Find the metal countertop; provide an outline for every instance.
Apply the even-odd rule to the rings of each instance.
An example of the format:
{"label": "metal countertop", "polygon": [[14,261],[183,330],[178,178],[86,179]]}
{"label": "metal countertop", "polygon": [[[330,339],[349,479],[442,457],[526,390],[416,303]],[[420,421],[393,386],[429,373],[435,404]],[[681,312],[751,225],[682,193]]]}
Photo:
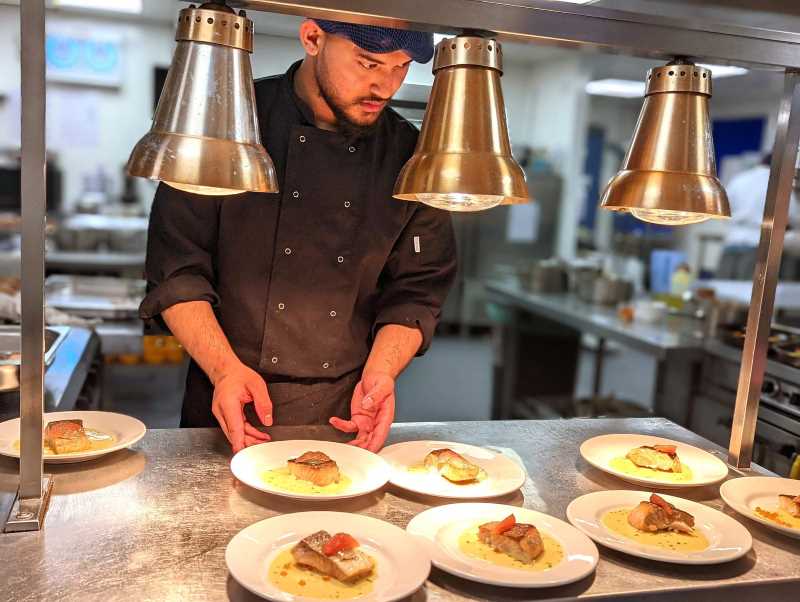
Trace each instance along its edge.
{"label": "metal countertop", "polygon": [[[46,600],[255,600],[228,575],[224,559],[225,547],[235,533],[254,522],[280,513],[322,509],[364,513],[404,527],[415,514],[443,501],[403,493],[393,489],[338,503],[311,504],[276,497],[253,490],[236,481],[229,470],[230,451],[221,432],[215,429],[153,430],[133,448],[90,463],[54,466],[55,488],[44,532],[0,535],[0,558],[14,560],[0,566],[0,599],[20,602]],[[726,602],[740,599],[789,600],[800,586],[800,542],[780,535],[744,518],[739,519],[754,535],[754,548],[748,556],[730,564],[698,567],[673,565],[637,559],[603,548],[596,574],[570,586],[540,590],[514,590],[474,584],[434,569],[426,586],[411,598],[414,602],[431,601],[572,599],[585,596],[619,598],[625,594],[648,600],[705,600],[724,587]],[[633,488],[589,466],[579,458],[578,445],[588,437],[611,432],[637,432],[670,437],[723,453],[722,449],[665,419],[596,419],[592,420],[399,424],[392,429],[391,442],[421,439],[438,439],[511,447],[525,460],[529,476],[522,490],[499,501],[543,511],[563,519],[567,503],[579,495],[595,490]],[[17,462],[0,457],[0,510],[7,507],[16,485]],[[300,438],[337,439],[330,427],[279,427],[272,430],[275,439]],[[682,496],[722,509],[717,486],[681,492]]]}
{"label": "metal countertop", "polygon": [[490,281],[485,284],[490,299],[523,308],[579,330],[620,342],[661,359],[672,353],[693,353],[699,356],[703,353],[704,337],[696,321],[682,316],[668,316],[662,324],[631,323],[623,321],[618,317],[615,309],[581,301],[573,294],[539,294],[525,291],[518,284],[496,281]]}

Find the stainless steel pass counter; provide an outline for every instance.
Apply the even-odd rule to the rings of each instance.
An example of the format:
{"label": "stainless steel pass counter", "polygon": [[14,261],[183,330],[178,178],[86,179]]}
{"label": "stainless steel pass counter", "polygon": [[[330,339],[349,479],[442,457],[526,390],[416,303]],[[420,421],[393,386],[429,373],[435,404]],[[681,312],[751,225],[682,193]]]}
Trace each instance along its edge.
{"label": "stainless steel pass counter", "polygon": [[[320,509],[363,513],[404,527],[415,514],[445,501],[411,495],[392,488],[364,497],[337,503],[307,504],[263,494],[238,483],[229,470],[230,451],[222,433],[215,429],[153,430],[134,448],[90,463],[49,467],[56,476],[54,493],[44,532],[0,535],[0,600],[28,601],[53,600],[255,600],[229,576],[224,559],[225,547],[236,532],[253,523],[277,514]],[[539,590],[515,590],[486,586],[456,578],[434,569],[425,587],[410,598],[415,601],[565,600],[588,597],[647,600],[724,600],[794,600],[800,588],[800,542],[777,534],[749,520],[736,517],[753,533],[754,547],[748,556],[730,564],[694,567],[646,561],[602,548],[597,573],[571,586]],[[719,447],[664,419],[592,420],[403,424],[393,427],[390,442],[425,439],[448,440],[513,448],[524,460],[529,476],[522,490],[498,501],[542,511],[564,519],[567,504],[578,495],[596,490],[632,488],[625,483],[592,468],[579,458],[579,443],[595,435],[618,432],[637,432],[669,437],[723,453]],[[0,458],[0,510],[6,511],[16,485],[17,462]],[[337,437],[328,427],[286,427],[272,429],[276,439]],[[723,509],[717,487],[680,491],[679,495]]]}

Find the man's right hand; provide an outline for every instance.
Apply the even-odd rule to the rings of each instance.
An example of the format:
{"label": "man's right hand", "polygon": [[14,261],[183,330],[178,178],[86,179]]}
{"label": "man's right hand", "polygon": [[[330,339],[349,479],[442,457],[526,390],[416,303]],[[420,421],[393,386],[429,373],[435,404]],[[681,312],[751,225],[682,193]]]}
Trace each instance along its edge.
{"label": "man's right hand", "polygon": [[247,422],[244,412],[244,404],[254,403],[256,414],[265,426],[272,426],[272,405],[266,384],[260,374],[240,363],[226,372],[215,382],[212,404],[212,411],[229,441],[235,454],[246,446],[254,445],[270,440],[270,437]]}

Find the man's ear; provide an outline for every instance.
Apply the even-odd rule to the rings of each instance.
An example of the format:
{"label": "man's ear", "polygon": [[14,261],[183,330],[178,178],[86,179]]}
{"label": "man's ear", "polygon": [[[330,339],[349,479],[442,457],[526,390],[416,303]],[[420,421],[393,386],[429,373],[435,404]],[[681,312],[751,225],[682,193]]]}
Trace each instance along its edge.
{"label": "man's ear", "polygon": [[317,56],[319,53],[324,43],[325,33],[313,19],[306,19],[300,24],[299,35],[300,41],[306,53],[311,56]]}

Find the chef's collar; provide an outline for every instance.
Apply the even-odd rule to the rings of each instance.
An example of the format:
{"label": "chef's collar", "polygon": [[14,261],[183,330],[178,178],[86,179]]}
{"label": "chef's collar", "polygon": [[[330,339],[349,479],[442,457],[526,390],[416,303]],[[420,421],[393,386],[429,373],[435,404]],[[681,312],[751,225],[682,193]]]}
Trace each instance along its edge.
{"label": "chef's collar", "polygon": [[[302,124],[316,127],[316,120],[312,110],[297,94],[294,87],[294,78],[297,71],[302,63],[302,59],[291,65],[287,71],[284,78],[284,90],[297,112],[298,117]],[[378,119],[383,119],[384,115],[382,112]],[[375,129],[370,132],[374,133]]]}

